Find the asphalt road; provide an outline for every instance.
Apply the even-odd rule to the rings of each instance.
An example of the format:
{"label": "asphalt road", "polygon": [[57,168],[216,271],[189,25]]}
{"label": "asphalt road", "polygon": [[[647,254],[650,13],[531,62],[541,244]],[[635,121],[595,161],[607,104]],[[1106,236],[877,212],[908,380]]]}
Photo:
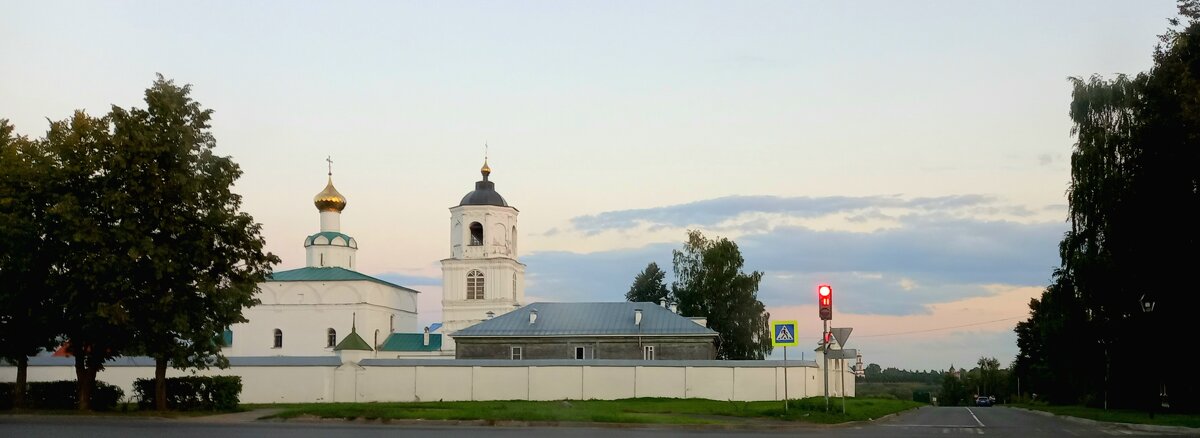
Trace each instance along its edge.
{"label": "asphalt road", "polygon": [[1200,436],[1200,431],[1142,430],[1122,425],[1077,421],[1009,408],[926,407],[876,422],[834,426],[803,425],[782,429],[760,430],[733,430],[657,427],[614,428],[610,427],[477,427],[363,424],[336,422],[251,422],[207,421],[202,419],[176,420],[145,418],[98,417],[0,416],[0,437],[33,437],[86,436],[90,438],[157,436],[176,438],[201,437],[281,437],[296,438],[342,436],[363,437],[470,437],[536,438],[545,437],[609,437],[619,433],[623,438],[687,436],[755,437],[770,436],[898,437],[963,436],[1021,437],[1194,436]]}

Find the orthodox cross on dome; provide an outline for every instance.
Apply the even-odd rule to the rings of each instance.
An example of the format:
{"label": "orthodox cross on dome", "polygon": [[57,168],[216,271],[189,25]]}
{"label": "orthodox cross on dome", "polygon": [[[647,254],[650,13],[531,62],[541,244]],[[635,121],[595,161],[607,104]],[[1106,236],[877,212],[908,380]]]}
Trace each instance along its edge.
{"label": "orthodox cross on dome", "polygon": [[[332,162],[331,156],[327,156],[326,160],[328,164],[328,175],[331,176],[332,174],[332,166],[333,160]],[[485,160],[486,162],[486,157]]]}
{"label": "orthodox cross on dome", "polygon": [[488,177],[491,172],[491,170],[488,164],[488,145],[485,140],[485,162],[482,168],[481,167],[481,172],[483,176],[483,180],[486,181],[488,180]]}

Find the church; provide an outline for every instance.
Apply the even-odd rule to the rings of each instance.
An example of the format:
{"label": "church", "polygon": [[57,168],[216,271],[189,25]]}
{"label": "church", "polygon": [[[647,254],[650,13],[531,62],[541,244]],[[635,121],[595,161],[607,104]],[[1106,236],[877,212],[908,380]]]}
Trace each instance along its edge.
{"label": "church", "polygon": [[517,209],[508,205],[489,179],[491,170],[485,161],[480,182],[451,210],[451,257],[441,261],[443,272],[443,322],[439,328],[417,328],[417,295],[421,292],[355,271],[358,241],[341,230],[341,217],[349,202],[334,186],[330,167],[326,186],[312,200],[319,214],[319,231],[304,238],[306,267],[276,272],[260,286],[259,305],[244,310],[247,322],[233,325],[222,336],[226,357],[287,356],[299,357],[330,356],[347,349],[370,351],[369,357],[408,358],[450,358],[455,353],[452,339],[442,336],[519,308],[524,298],[524,265],[517,261]]}
{"label": "church", "polygon": [[[223,334],[224,354],[230,357],[284,356],[289,357],[352,356],[357,358],[562,359],[713,359],[716,333],[699,322],[652,303],[525,303],[525,265],[518,261],[518,210],[507,202],[490,180],[491,170],[485,157],[480,179],[450,212],[450,258],[441,260],[443,276],[442,323],[419,329],[417,295],[421,292],[355,271],[358,240],[342,232],[341,217],[348,201],[333,185],[331,165],[326,186],[313,199],[320,221],[319,232],[305,237],[306,265],[301,268],[276,272],[260,286],[259,305],[244,310],[247,322],[232,326]],[[470,347],[456,346],[456,338],[469,342]],[[534,321],[541,310],[541,321]]]}

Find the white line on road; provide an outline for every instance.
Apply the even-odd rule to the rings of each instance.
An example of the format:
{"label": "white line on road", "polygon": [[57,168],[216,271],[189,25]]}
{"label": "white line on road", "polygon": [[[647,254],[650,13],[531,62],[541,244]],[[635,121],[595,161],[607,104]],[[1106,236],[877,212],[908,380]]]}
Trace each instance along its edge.
{"label": "white line on road", "polygon": [[976,416],[973,412],[973,411],[968,408],[965,408],[971,415],[979,425],[981,427],[985,427],[985,426]]}

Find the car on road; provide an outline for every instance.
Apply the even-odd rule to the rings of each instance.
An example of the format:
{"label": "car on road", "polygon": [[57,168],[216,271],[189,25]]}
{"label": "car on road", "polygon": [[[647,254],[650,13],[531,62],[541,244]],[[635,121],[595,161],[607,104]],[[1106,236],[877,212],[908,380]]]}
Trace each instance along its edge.
{"label": "car on road", "polygon": [[976,398],[975,405],[983,407],[988,407],[992,406],[994,402],[992,398],[987,396],[980,396]]}

